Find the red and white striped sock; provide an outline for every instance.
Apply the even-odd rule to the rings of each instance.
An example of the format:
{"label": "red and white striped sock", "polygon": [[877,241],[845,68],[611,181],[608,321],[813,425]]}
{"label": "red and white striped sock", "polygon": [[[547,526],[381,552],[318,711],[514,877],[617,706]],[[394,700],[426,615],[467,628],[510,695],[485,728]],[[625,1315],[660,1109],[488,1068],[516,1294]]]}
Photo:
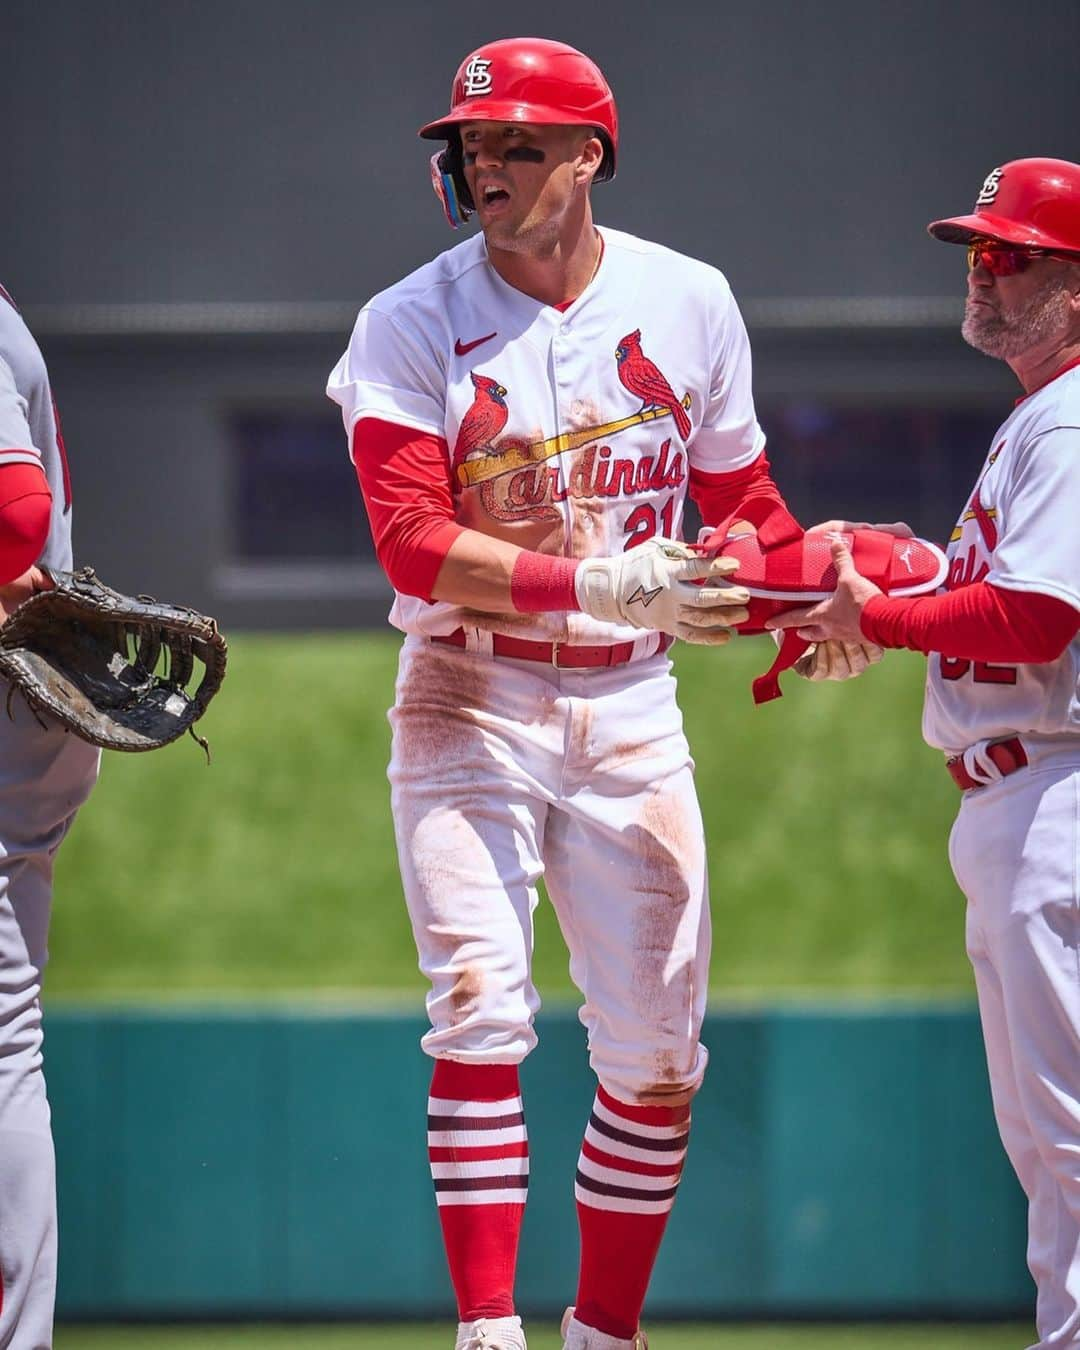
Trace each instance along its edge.
{"label": "red and white striped sock", "polygon": [[636,1334],[649,1281],[681,1175],[689,1135],[690,1105],[672,1107],[627,1105],[621,1102],[599,1087],[580,1153],[575,1190],[581,1237],[581,1260],[575,1319],[610,1336],[628,1340]]}
{"label": "red and white striped sock", "polygon": [[462,1322],[513,1315],[513,1293],[519,1235],[527,1193],[529,1167],[526,1128],[516,1066],[465,1064],[439,1059],[435,1064],[428,1105],[428,1151],[449,1268]]}

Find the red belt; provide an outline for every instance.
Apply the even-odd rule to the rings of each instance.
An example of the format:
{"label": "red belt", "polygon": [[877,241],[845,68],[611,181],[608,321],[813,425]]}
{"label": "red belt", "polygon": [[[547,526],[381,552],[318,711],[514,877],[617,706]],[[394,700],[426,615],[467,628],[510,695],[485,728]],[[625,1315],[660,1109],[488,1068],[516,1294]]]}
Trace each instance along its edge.
{"label": "red belt", "polygon": [[[515,638],[492,633],[492,653],[498,656],[540,662],[559,668],[583,668],[610,667],[628,662],[634,655],[635,643],[627,642],[610,645],[583,646],[535,641]],[[434,635],[429,639],[433,642],[466,648],[467,638],[463,628],[446,635]],[[659,634],[659,642],[653,654],[663,653],[671,646],[673,639],[669,634]]]}
{"label": "red belt", "polygon": [[[990,743],[986,748],[985,754],[1004,776],[1008,776],[1028,764],[1028,758],[1020,739],[1016,736]],[[965,768],[962,756],[953,756],[946,761],[947,770],[960,789],[965,790],[988,785],[983,781],[973,778]]]}

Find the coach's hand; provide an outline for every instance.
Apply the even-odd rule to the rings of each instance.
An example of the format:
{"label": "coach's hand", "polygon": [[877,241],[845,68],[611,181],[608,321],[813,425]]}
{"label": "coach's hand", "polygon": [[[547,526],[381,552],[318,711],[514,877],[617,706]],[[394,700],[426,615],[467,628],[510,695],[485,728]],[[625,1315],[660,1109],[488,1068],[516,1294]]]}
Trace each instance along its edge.
{"label": "coach's hand", "polygon": [[680,542],[656,537],[616,557],[583,559],[576,570],[575,591],[582,611],[602,621],[628,623],[636,627],[665,632],[691,643],[714,645],[726,643],[734,636],[733,627],[748,618],[749,593],[742,587],[711,584],[735,571],[738,565],[734,558],[701,556]]}

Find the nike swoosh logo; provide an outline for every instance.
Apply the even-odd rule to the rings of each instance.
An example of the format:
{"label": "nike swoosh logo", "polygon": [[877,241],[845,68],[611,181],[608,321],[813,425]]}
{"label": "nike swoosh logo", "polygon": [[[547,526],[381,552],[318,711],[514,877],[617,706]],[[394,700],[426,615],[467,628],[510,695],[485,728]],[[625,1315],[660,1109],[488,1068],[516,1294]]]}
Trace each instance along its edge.
{"label": "nike swoosh logo", "polygon": [[658,586],[646,592],[643,587],[639,585],[638,589],[631,595],[627,599],[626,603],[631,604],[639,601],[646,608],[651,602],[661,591],[664,587]]}
{"label": "nike swoosh logo", "polygon": [[454,348],[455,352],[458,356],[464,356],[477,347],[497,336],[497,330],[490,334],[464,344],[460,338],[456,339]]}

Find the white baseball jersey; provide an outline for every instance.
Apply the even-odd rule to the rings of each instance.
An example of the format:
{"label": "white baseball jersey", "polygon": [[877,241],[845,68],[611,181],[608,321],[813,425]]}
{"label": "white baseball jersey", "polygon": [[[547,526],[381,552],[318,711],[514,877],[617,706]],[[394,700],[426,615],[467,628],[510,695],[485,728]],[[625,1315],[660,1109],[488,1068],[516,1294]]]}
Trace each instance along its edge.
{"label": "white baseball jersey", "polygon": [[[341,405],[350,443],[356,422],[369,416],[446,438],[454,487],[458,523],[548,555],[611,556],[656,534],[679,538],[689,465],[707,473],[724,473],[752,464],[765,445],[752,400],[750,349],[741,316],[724,276],[709,265],[605,227],[601,265],[587,289],[563,312],[510,287],[489,264],[483,235],[474,236],[373,298],[360,313],[349,346],[330,376],[327,393]],[[481,616],[479,626],[524,637],[594,644],[634,640],[640,631],[575,613]],[[397,593],[390,621],[408,634],[444,634],[479,620],[474,612]]]}
{"label": "white baseball jersey", "polygon": [[[947,551],[951,566],[946,586],[949,590],[984,580],[1003,589],[1045,593],[1080,609],[1080,368],[1075,366],[1020,402],[998,430],[973,493],[953,531]],[[1080,635],[1055,662],[1007,665],[947,658],[935,653],[929,656],[923,730],[928,743],[953,755],[980,741],[1022,732],[1051,737],[1080,734]]]}
{"label": "white baseball jersey", "polygon": [[71,570],[72,560],[70,487],[61,430],[45,364],[37,343],[5,291],[0,286],[0,463],[29,462],[43,465],[53,498],[48,540],[40,561],[62,570]]}

